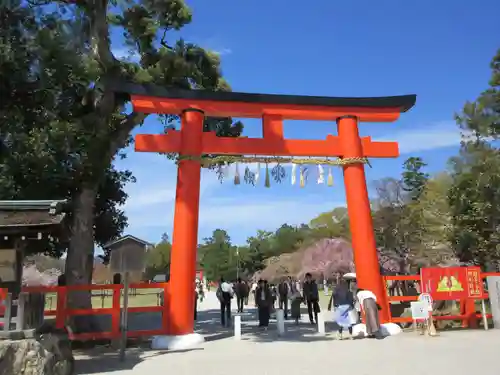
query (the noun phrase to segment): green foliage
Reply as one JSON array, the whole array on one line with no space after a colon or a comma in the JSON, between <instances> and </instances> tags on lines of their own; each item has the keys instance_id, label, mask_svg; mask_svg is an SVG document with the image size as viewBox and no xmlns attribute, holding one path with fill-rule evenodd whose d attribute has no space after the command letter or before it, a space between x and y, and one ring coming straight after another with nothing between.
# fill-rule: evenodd
<instances>
[{"instance_id":1,"label":"green foliage","mask_svg":"<svg viewBox=\"0 0 500 375\"><path fill-rule=\"evenodd\" d=\"M33 252L43 250L57 256L68 249L69 282L81 282L90 277L91 265L86 259L90 259L95 243L101 245L120 235L126 225L126 218L120 207L127 197L123 190L124 184L135 181L130 171L119 171L110 166L115 157L124 157L122 150L130 143L130 130L143 122L145 115L125 112L126 99L107 90L106 81L117 79L190 89L229 90L229 85L222 79L219 56L196 45L182 40L167 40L172 30L178 30L191 21L191 11L183 1L149 1L99 2L84 0L72 2L60 1L33 1L29 3L12 0L9 7L0 7L2 26L0 37L0 81L2 95L0 123L0 199L30 199L69 198L73 203L71 231L73 241L69 243L50 244L39 242L40 247L29 249ZM226 118L208 118L205 123L205 130L213 130L220 136L239 136L243 125ZM113 28L123 32L130 52L129 58L114 57L110 37ZM179 119L169 117L166 124Z\"/></svg>"},{"instance_id":2,"label":"green foliage","mask_svg":"<svg viewBox=\"0 0 500 375\"><path fill-rule=\"evenodd\" d=\"M330 211L321 214L309 223L309 227L312 229L311 234L317 238L341 238L350 239L350 234L347 207L338 207Z\"/></svg>"},{"instance_id":3,"label":"green foliage","mask_svg":"<svg viewBox=\"0 0 500 375\"><path fill-rule=\"evenodd\" d=\"M72 37L70 23L57 24L55 14L44 14L36 18L33 9L14 3L12 9L0 8L0 16L8 26L0 30L0 89L3 99L0 103L0 133L2 141L0 148L0 199L53 199L72 198L80 189L85 172L80 162L85 156L85 142L90 141L92 137L85 128L81 128L77 120L86 110L84 106L86 70L79 54L81 50ZM127 196L122 187L133 179L129 171L116 171L113 167L107 166L97 190L95 216L95 242L100 245L119 235L127 223L123 213L117 206L124 203ZM67 249L68 243L45 243L41 240L36 247L29 247L30 252L44 251L58 257ZM74 53L66 53L71 48Z\"/></svg>"},{"instance_id":4,"label":"green foliage","mask_svg":"<svg viewBox=\"0 0 500 375\"><path fill-rule=\"evenodd\" d=\"M422 172L422 169L428 165L419 157L410 157L403 163L404 169L402 176L403 190L409 193L411 200L418 200L430 176L426 173Z\"/></svg>"},{"instance_id":5,"label":"green foliage","mask_svg":"<svg viewBox=\"0 0 500 375\"><path fill-rule=\"evenodd\" d=\"M451 235L451 241L458 257L462 262L477 264L487 268L495 268L500 260L500 189L500 155L498 150L483 142L465 144L460 156L453 161L452 187L449 192L449 203L452 208L452 217L453 229Z\"/></svg>"},{"instance_id":6,"label":"green foliage","mask_svg":"<svg viewBox=\"0 0 500 375\"><path fill-rule=\"evenodd\" d=\"M170 267L170 256L172 247L169 238L167 234L163 234L160 242L153 247L154 248L148 250L146 261L146 269L143 277L147 280L152 280L157 274L165 275L169 275Z\"/></svg>"},{"instance_id":7,"label":"green foliage","mask_svg":"<svg viewBox=\"0 0 500 375\"><path fill-rule=\"evenodd\" d=\"M472 133L473 137L464 138L459 156L451 160L453 182L449 194L449 203L452 208L452 216L453 228L450 238L459 259L464 262L478 264L489 269L498 269L500 262L499 220L500 214L500 195L498 191L500 180L500 164L499 151L493 143L488 143L492 139L498 139L500 132L500 49L491 61L492 75L489 88L481 94L474 103L466 103L462 113L456 116L457 122L465 132Z\"/></svg>"},{"instance_id":8,"label":"green foliage","mask_svg":"<svg viewBox=\"0 0 500 375\"><path fill-rule=\"evenodd\" d=\"M230 280L234 280L236 277L237 264L238 260L237 248L231 244L230 238L227 232L221 229L217 229L213 231L212 236L204 239L198 250L201 265L208 280L217 280L221 277Z\"/></svg>"},{"instance_id":9,"label":"green foliage","mask_svg":"<svg viewBox=\"0 0 500 375\"><path fill-rule=\"evenodd\" d=\"M490 87L481 94L475 102L467 102L464 106L462 113L456 116L457 122L462 129L467 132L472 132L473 137L485 139L489 137L497 140L500 135L500 48L491 62L492 75L490 81Z\"/></svg>"},{"instance_id":10,"label":"green foliage","mask_svg":"<svg viewBox=\"0 0 500 375\"><path fill-rule=\"evenodd\" d=\"M408 256L411 263L414 267L442 264L446 264L454 259L454 255L452 249L449 239L449 235L451 228L451 214L448 199L448 194L451 184L451 177L447 172L443 172L428 179L418 200L412 199L405 206L405 214L402 219L403 223L407 227L408 235L407 242L409 247Z\"/></svg>"}]
</instances>

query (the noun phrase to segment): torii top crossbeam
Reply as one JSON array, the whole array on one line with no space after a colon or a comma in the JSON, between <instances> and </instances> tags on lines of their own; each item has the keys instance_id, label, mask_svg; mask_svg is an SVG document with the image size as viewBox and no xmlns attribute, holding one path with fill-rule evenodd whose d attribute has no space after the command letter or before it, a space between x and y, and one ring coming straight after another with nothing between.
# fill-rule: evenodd
<instances>
[{"instance_id":1,"label":"torii top crossbeam","mask_svg":"<svg viewBox=\"0 0 500 375\"><path fill-rule=\"evenodd\" d=\"M366 98L325 97L311 96L281 95L170 89L157 86L122 83L111 86L115 90L129 95L135 112L180 115L184 110L189 108L201 110L205 116L222 117L263 118L263 138L228 138L216 137L214 132L205 132L202 137L200 154L245 154L260 155L338 157L345 156L342 145L342 140L337 136L328 135L325 140L306 140L284 139L283 132L283 120L334 120L347 116L356 117L359 122L392 122L398 119L400 113L408 111L415 103L416 95ZM135 137L135 150L141 152L181 153L182 149L181 131L169 130L166 134L154 135L142 134ZM362 137L363 156L373 158L399 157L398 145L394 142L372 142L370 137Z\"/></svg>"}]
</instances>

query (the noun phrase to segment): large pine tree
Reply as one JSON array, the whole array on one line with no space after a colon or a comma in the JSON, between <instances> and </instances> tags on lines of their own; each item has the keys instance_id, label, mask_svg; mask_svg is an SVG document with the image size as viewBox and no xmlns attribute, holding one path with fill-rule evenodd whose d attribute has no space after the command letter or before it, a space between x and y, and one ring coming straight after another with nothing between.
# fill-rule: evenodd
<instances>
[{"instance_id":1,"label":"large pine tree","mask_svg":"<svg viewBox=\"0 0 500 375\"><path fill-rule=\"evenodd\" d=\"M0 199L34 199L69 198L72 202L70 242L53 250L67 250L66 275L69 284L89 284L93 266L94 243L102 243L120 234L126 224L126 218L118 206L127 199L122 186L133 179L130 172L114 170L112 162L129 143L132 129L142 124L147 115L126 111L126 100L108 89L101 82L115 79L189 89L228 90L229 86L222 78L219 56L194 44L172 39L171 34L192 21L191 11L182 0L97 1L91 0L29 1L13 0L0 8L2 23L0 46L1 108ZM231 119L207 119L205 128L217 131L218 135L239 136L241 123L233 125ZM112 30L123 33L132 58L124 59L113 55ZM90 294L70 296L69 307L91 307Z\"/></svg>"}]
</instances>

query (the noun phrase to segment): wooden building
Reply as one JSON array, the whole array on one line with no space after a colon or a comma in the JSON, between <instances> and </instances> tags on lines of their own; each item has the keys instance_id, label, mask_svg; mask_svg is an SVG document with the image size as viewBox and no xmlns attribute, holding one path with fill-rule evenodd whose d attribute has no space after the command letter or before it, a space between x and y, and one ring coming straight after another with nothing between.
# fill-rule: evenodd
<instances>
[{"instance_id":1,"label":"wooden building","mask_svg":"<svg viewBox=\"0 0 500 375\"><path fill-rule=\"evenodd\" d=\"M67 233L67 214L69 207L67 200L38 200L36 201L0 201L0 288L7 288L15 300L20 291L22 280L22 270L24 255L42 250L44 244L48 245L52 241L65 241Z\"/></svg>"},{"instance_id":2,"label":"wooden building","mask_svg":"<svg viewBox=\"0 0 500 375\"><path fill-rule=\"evenodd\" d=\"M134 283L142 281L142 278L145 267L145 258L147 250L153 245L148 242L131 235L126 235L104 245L103 248L106 251L110 251L110 263L108 267L115 270L119 269L123 266L132 270L129 274L129 278L130 282ZM123 254L123 257L119 257L113 256L119 253ZM111 281L113 280L113 275L110 271ZM123 262L128 264L119 264Z\"/></svg>"}]
</instances>

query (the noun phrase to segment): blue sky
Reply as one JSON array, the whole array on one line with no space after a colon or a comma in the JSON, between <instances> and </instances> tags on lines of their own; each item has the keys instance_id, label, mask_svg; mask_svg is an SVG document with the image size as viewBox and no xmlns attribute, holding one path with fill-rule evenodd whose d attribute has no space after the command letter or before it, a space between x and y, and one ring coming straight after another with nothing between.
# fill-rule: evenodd
<instances>
[{"instance_id":1,"label":"blue sky","mask_svg":"<svg viewBox=\"0 0 500 375\"><path fill-rule=\"evenodd\" d=\"M403 161L409 156L421 156L429 165L429 173L445 169L447 159L457 152L460 139L459 131L453 120L453 114L461 109L466 100L474 100L486 87L490 77L489 62L500 45L497 16L500 9L499 0L483 0L477 3L461 0L450 0L409 2L393 0L368 0L348 1L318 0L310 3L296 0L237 1L221 0L192 0L187 2L193 9L193 22L179 33L183 38L220 53L224 75L235 91L249 92L336 96L373 96L417 94L417 105L394 124L361 124L360 133L378 139L400 141L401 156L397 159L372 161L373 168L367 168L368 184L377 179L388 176L399 177ZM258 229L274 230L283 223L295 224L306 223L319 214L346 204L341 169L334 169L335 186L316 185L314 175L304 189L286 182L272 187L235 185L230 180L220 184L213 173L203 170L199 238L209 236L215 228L227 229L234 243L241 244ZM156 243L163 232L172 233L176 177L176 166L161 155L130 152L127 159L116 162L118 167L132 169L138 182L128 186L129 199L125 207L130 222L126 232ZM322 139L328 134L336 134L335 124L325 122L285 121L285 137L301 139ZM160 133L163 126L152 116L135 133ZM260 121L245 120L245 136L261 137ZM125 53L118 38L113 38L116 55Z\"/></svg>"}]
</instances>

